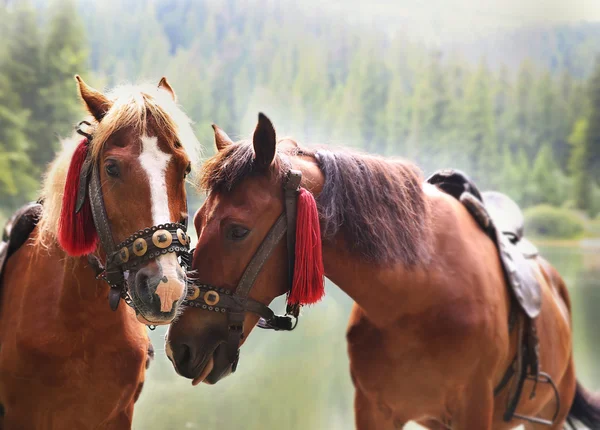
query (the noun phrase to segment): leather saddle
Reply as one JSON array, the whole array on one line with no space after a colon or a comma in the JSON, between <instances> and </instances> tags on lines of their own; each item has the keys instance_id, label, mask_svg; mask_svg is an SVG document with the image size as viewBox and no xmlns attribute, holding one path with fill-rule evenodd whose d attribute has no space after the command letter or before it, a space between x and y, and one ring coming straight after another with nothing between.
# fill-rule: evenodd
<instances>
[{"instance_id":1,"label":"leather saddle","mask_svg":"<svg viewBox=\"0 0 600 430\"><path fill-rule=\"evenodd\" d=\"M0 242L0 279L2 274L5 264L9 257L15 253L27 240L36 226L42 213L43 207L39 202L33 202L22 207L14 213L5 226L2 235L2 239Z\"/></svg>"},{"instance_id":2,"label":"leather saddle","mask_svg":"<svg viewBox=\"0 0 600 430\"><path fill-rule=\"evenodd\" d=\"M537 248L533 244L523 237L524 229L524 218L521 210L515 202L507 196L499 192L491 191L481 193L473 182L464 173L457 170L446 169L436 172L426 180L459 200L468 210L483 230L497 246L507 283L519 305L522 311L526 313L528 317L533 319L539 314L541 307L541 287L535 276L533 267L527 260L538 256Z\"/></svg>"},{"instance_id":3,"label":"leather saddle","mask_svg":"<svg viewBox=\"0 0 600 430\"><path fill-rule=\"evenodd\" d=\"M497 395L513 380L508 396L504 420L508 422L515 418L545 425L553 425L559 409L558 407L552 420L526 416L515 413L520 399L525 380L531 380L535 382L530 398L534 397L538 382L550 384L553 388L558 405L559 401L558 392L554 383L549 375L540 371L539 354L539 343L535 321L541 310L542 298L541 286L535 275L534 267L530 260L538 256L538 249L524 237L524 218L521 210L515 202L506 195L496 191L480 192L474 183L462 171L447 169L435 173L426 180L460 201L466 208L482 229L496 245L507 285L511 294L511 306L509 318L509 331L512 331L519 319L518 336L519 341L516 356L499 384L493 392Z\"/></svg>"}]
</instances>

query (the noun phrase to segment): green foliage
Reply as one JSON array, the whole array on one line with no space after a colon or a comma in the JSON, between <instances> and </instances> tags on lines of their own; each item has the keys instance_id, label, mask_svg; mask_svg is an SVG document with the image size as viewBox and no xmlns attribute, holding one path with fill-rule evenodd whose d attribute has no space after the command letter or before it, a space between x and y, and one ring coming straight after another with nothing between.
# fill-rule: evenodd
<instances>
[{"instance_id":1,"label":"green foliage","mask_svg":"<svg viewBox=\"0 0 600 430\"><path fill-rule=\"evenodd\" d=\"M575 202L576 206L584 210L590 210L592 185L587 173L587 165L588 161L587 156L587 136L588 122L584 119L577 121L571 134L568 140L572 147L571 157L569 161L569 169L573 176L574 185L573 189Z\"/></svg>"},{"instance_id":2,"label":"green foliage","mask_svg":"<svg viewBox=\"0 0 600 430\"><path fill-rule=\"evenodd\" d=\"M589 206L588 214L593 217L594 215L596 218L600 217L600 185L592 184L591 187Z\"/></svg>"},{"instance_id":3,"label":"green foliage","mask_svg":"<svg viewBox=\"0 0 600 430\"><path fill-rule=\"evenodd\" d=\"M482 60L475 66L456 52L432 51L400 34L393 37L323 15L307 16L306 8L294 3L281 7L270 3L257 8L254 3L164 1L88 2L77 10L76 0L57 0L36 10L26 3L0 6L1 28L9 35L0 44L0 125L9 124L0 131L0 197L15 196L12 205L31 197L37 187L33 185L58 147L56 136L65 136L81 114L72 75L86 72L88 63L98 81L109 85L168 76L186 112L195 120L197 133L209 153L213 152L211 123L217 123L235 137L246 136L253 128L258 110L271 116L280 134L291 134L300 141L339 144L391 156L401 156L418 162L426 172L445 167L459 168L470 174L483 189L496 188L508 193L525 206L543 203L558 205L570 198L581 208L592 199L584 197L591 170L572 167L582 156L575 123L589 114L583 99L585 85L570 74L573 64L554 74L539 67L540 61L521 61L518 69L490 67Z\"/></svg>"},{"instance_id":4,"label":"green foliage","mask_svg":"<svg viewBox=\"0 0 600 430\"><path fill-rule=\"evenodd\" d=\"M593 74L588 84L587 104L585 112L581 114L581 118L576 122L568 141L572 148L569 164L570 171L573 176L576 206L592 215L598 212L600 205L597 194L595 191L600 183L600 56Z\"/></svg>"},{"instance_id":5,"label":"green foliage","mask_svg":"<svg viewBox=\"0 0 600 430\"><path fill-rule=\"evenodd\" d=\"M43 100L46 111L44 132L46 136L62 136L70 134L73 126L72 122L83 114L82 108L77 95L73 78L75 74L85 74L87 69L87 44L84 31L83 24L74 13L76 7L73 0L58 0L50 5L48 12L50 17L44 52L44 86L39 91L40 99ZM44 146L47 150L47 154L41 162L45 163L51 160L53 156L52 150L54 142L48 140Z\"/></svg>"},{"instance_id":6,"label":"green foliage","mask_svg":"<svg viewBox=\"0 0 600 430\"><path fill-rule=\"evenodd\" d=\"M42 173L58 147L58 136L69 135L73 122L81 115L73 75L77 73L84 73L86 69L86 51L82 25L75 12L75 5L69 1L56 1L45 11L36 10L28 2L18 2L13 7L5 6L0 10L3 21L2 28L8 34L0 51L0 197L4 208L13 209L28 200L34 199ZM49 16L46 26L39 26L40 14L46 12Z\"/></svg>"},{"instance_id":7,"label":"green foliage","mask_svg":"<svg viewBox=\"0 0 600 430\"><path fill-rule=\"evenodd\" d=\"M554 159L551 146L547 145L542 147L539 151L535 160L529 176L529 182L527 202L532 205L543 203L548 203L552 205L559 206L568 198L567 186L569 185L564 175L559 169Z\"/></svg>"},{"instance_id":8,"label":"green foliage","mask_svg":"<svg viewBox=\"0 0 600 430\"><path fill-rule=\"evenodd\" d=\"M526 219L525 228L526 234L536 237L547 237L563 239L570 239L577 238L585 231L585 225L580 216L571 210L559 208L544 204L532 207L526 210L524 214Z\"/></svg>"},{"instance_id":9,"label":"green foliage","mask_svg":"<svg viewBox=\"0 0 600 430\"><path fill-rule=\"evenodd\" d=\"M600 55L596 63L596 67L589 83L589 95L590 111L587 130L586 129L585 150L585 155L586 161L583 167L595 179L597 183L600 183Z\"/></svg>"}]
</instances>

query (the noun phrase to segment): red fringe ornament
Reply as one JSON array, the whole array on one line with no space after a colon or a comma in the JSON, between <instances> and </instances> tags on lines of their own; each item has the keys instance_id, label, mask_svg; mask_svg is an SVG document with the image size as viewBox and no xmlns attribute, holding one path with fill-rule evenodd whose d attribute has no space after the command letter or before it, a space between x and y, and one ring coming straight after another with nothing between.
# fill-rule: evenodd
<instances>
[{"instance_id":1,"label":"red fringe ornament","mask_svg":"<svg viewBox=\"0 0 600 430\"><path fill-rule=\"evenodd\" d=\"M94 224L88 195L79 213L75 212L81 169L88 152L88 148L87 139L83 139L77 147L72 157L67 176L64 191L60 218L58 228L58 241L61 247L71 256L81 256L91 253L96 249L98 238L96 229Z\"/></svg>"},{"instance_id":2,"label":"red fringe ornament","mask_svg":"<svg viewBox=\"0 0 600 430\"><path fill-rule=\"evenodd\" d=\"M319 218L316 202L312 194L302 187L299 192L297 206L295 261L292 289L288 298L288 304L313 305L324 297L324 270L322 256L322 248Z\"/></svg>"}]
</instances>

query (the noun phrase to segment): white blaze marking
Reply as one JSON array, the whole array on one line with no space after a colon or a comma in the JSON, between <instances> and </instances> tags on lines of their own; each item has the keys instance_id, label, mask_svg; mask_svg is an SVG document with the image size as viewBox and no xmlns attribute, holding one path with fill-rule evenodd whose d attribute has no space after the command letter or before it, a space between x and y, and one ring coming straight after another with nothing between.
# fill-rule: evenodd
<instances>
[{"instance_id":1,"label":"white blaze marking","mask_svg":"<svg viewBox=\"0 0 600 430\"><path fill-rule=\"evenodd\" d=\"M160 150L156 137L149 137L145 135L141 137L142 143L142 151L139 157L140 162L148 177L150 187L152 204L152 215L154 225L170 222L170 213L168 203L168 197L166 183L166 172L167 166L172 156Z\"/></svg>"},{"instance_id":2,"label":"white blaze marking","mask_svg":"<svg viewBox=\"0 0 600 430\"><path fill-rule=\"evenodd\" d=\"M151 137L144 135L141 137L142 145L142 151L139 157L140 164L145 171L149 181L152 205L152 213L153 225L163 224L171 222L166 181L166 172L168 164L172 156L160 150L156 137ZM177 274L178 263L175 253L168 253L158 257L157 262L162 268L163 276L167 278L167 282L160 282L157 288L156 292L161 302L161 312L170 312L174 303L182 296L184 287Z\"/></svg>"}]
</instances>

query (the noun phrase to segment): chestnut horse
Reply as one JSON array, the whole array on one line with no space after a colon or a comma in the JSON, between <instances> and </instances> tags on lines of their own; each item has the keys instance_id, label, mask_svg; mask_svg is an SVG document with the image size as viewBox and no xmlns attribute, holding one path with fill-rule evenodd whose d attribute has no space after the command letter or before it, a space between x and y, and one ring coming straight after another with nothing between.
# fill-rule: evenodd
<instances>
[{"instance_id":1,"label":"chestnut horse","mask_svg":"<svg viewBox=\"0 0 600 430\"><path fill-rule=\"evenodd\" d=\"M76 75L81 98L92 116L89 120L89 139L67 141L47 172L43 190L43 214L29 239L8 260L1 280L0 339L0 377L1 429L130 429L135 401L143 385L146 365L152 352L145 326L136 317L146 324L167 324L174 318L186 291L186 274L173 251L148 259L125 272L132 308L123 303L113 312L108 304L109 284L96 276L99 264L107 261L104 240L120 242L141 229L167 223L184 222L187 216L185 181L197 143L187 118L175 103L175 94L164 77L158 86L122 87L107 95L90 88ZM91 187L79 213L73 213L82 159L89 159L100 184L100 194L93 196ZM95 229L89 200L94 198L102 199L110 237L103 240Z\"/></svg>"},{"instance_id":2,"label":"chestnut horse","mask_svg":"<svg viewBox=\"0 0 600 430\"><path fill-rule=\"evenodd\" d=\"M355 388L355 420L357 429L399 429L412 420L432 429L505 429L517 426L522 421L503 422L508 389L494 397L494 391L516 354L517 334L508 327L510 299L496 248L460 202L424 181L418 169L408 162L345 151L312 151L287 138L277 142L274 127L265 116L261 115L252 141L232 142L224 132L215 127L218 153L206 162L199 185L209 194L193 220L199 237L192 264L202 288L209 288L201 307L194 301L170 327L165 350L178 373L197 382L214 383L232 371L232 358L226 352L232 327L228 327L227 305L224 298L236 297L244 270L288 206L284 194L287 172L299 171L302 175L301 186L316 197L322 242L322 259L326 276L355 300L347 332L350 371ZM517 410L520 414L550 419L558 406L558 416L552 428L561 429L567 417L577 418L594 428L600 428L600 402L577 384L573 364L569 297L564 283L555 269L539 257L534 263L543 288L543 308L536 322L540 341L541 368L557 383L561 405L556 404L551 386L539 384L534 400L523 394ZM242 344L259 320L258 314L270 317L255 301L267 306L274 298L289 292L288 253L284 240L280 240L262 266L248 297L252 312L247 304L240 340ZM312 271L295 258L296 270ZM524 392L529 394L533 384L527 381ZM526 428L539 428L539 424L525 423ZM298 207L298 230L302 213ZM300 251L297 235L295 253Z\"/></svg>"}]
</instances>

